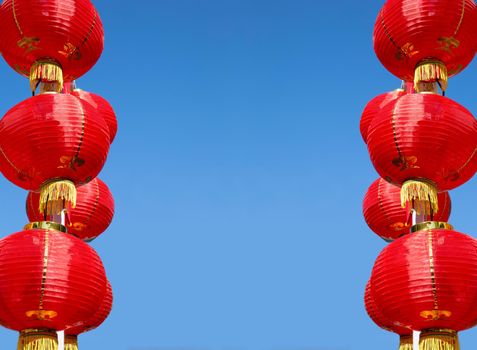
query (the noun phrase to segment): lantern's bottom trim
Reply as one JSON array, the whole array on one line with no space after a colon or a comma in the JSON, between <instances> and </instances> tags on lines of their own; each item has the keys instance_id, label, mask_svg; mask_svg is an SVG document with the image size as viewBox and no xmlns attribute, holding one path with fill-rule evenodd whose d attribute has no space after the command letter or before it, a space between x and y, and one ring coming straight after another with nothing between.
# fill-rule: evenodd
<instances>
[{"instance_id":1,"label":"lantern's bottom trim","mask_svg":"<svg viewBox=\"0 0 477 350\"><path fill-rule=\"evenodd\" d=\"M416 66L415 70L414 79L414 87L417 92L426 91L432 85L426 84L437 82L441 88L444 93L447 88L448 82L448 75L446 66L441 62L437 60L424 60Z\"/></svg>"},{"instance_id":2,"label":"lantern's bottom trim","mask_svg":"<svg viewBox=\"0 0 477 350\"><path fill-rule=\"evenodd\" d=\"M35 91L40 82L51 84L48 86L55 86L56 92L60 92L63 88L63 74L61 66L56 62L52 60L44 59L46 60L40 60L33 63L30 69L30 88L33 93Z\"/></svg>"},{"instance_id":3,"label":"lantern's bottom trim","mask_svg":"<svg viewBox=\"0 0 477 350\"><path fill-rule=\"evenodd\" d=\"M401 335L400 338L399 350L413 350L413 336L411 335Z\"/></svg>"},{"instance_id":4,"label":"lantern's bottom trim","mask_svg":"<svg viewBox=\"0 0 477 350\"><path fill-rule=\"evenodd\" d=\"M419 350L458 350L460 349L457 332L453 330L443 329L432 329L421 331L419 345Z\"/></svg>"},{"instance_id":5,"label":"lantern's bottom trim","mask_svg":"<svg viewBox=\"0 0 477 350\"><path fill-rule=\"evenodd\" d=\"M18 341L17 350L57 350L58 348L57 335L55 330L41 329L28 329L20 332L19 340Z\"/></svg>"},{"instance_id":6,"label":"lantern's bottom trim","mask_svg":"<svg viewBox=\"0 0 477 350\"><path fill-rule=\"evenodd\" d=\"M402 185L400 194L402 207L407 207L410 203L410 207L415 210L419 215L423 214L428 216L438 212L438 199L437 188L429 182L422 180L408 180Z\"/></svg>"},{"instance_id":7,"label":"lantern's bottom trim","mask_svg":"<svg viewBox=\"0 0 477 350\"><path fill-rule=\"evenodd\" d=\"M78 350L78 339L77 335L65 335L65 339L64 344L65 345L64 350Z\"/></svg>"},{"instance_id":8,"label":"lantern's bottom trim","mask_svg":"<svg viewBox=\"0 0 477 350\"><path fill-rule=\"evenodd\" d=\"M77 192L74 183L68 180L59 180L57 181L49 182L43 185L40 190L39 211L42 214L47 215L59 215L62 210L70 206L73 208L76 206L76 202Z\"/></svg>"}]
</instances>

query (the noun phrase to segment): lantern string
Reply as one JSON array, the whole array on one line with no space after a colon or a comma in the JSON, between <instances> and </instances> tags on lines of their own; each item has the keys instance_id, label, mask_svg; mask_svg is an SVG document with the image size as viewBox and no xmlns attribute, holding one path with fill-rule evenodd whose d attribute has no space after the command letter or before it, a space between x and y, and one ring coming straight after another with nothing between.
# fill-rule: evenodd
<instances>
[{"instance_id":1,"label":"lantern string","mask_svg":"<svg viewBox=\"0 0 477 350\"><path fill-rule=\"evenodd\" d=\"M413 331L413 350L419 350L420 331Z\"/></svg>"},{"instance_id":2,"label":"lantern string","mask_svg":"<svg viewBox=\"0 0 477 350\"><path fill-rule=\"evenodd\" d=\"M58 343L58 350L65 350L65 343L64 339L65 335L64 330L60 330L62 331L57 331Z\"/></svg>"}]
</instances>

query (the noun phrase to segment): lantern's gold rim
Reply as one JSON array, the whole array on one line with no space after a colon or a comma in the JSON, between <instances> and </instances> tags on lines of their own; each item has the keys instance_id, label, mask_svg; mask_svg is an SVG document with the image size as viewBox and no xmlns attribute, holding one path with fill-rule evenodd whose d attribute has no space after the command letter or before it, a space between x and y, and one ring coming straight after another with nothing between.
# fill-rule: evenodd
<instances>
[{"instance_id":1,"label":"lantern's gold rim","mask_svg":"<svg viewBox=\"0 0 477 350\"><path fill-rule=\"evenodd\" d=\"M411 227L411 233L412 233L423 230L432 229L442 229L453 230L454 228L452 225L446 222L434 221L427 221L420 223L416 224Z\"/></svg>"},{"instance_id":2,"label":"lantern's gold rim","mask_svg":"<svg viewBox=\"0 0 477 350\"><path fill-rule=\"evenodd\" d=\"M20 334L23 335L29 335L46 334L51 335L49 334L56 336L56 330L45 328L37 328L39 329L32 328L28 328L30 329L25 329L20 331Z\"/></svg>"},{"instance_id":3,"label":"lantern's gold rim","mask_svg":"<svg viewBox=\"0 0 477 350\"><path fill-rule=\"evenodd\" d=\"M58 231L65 233L67 233L67 231L66 226L60 224L55 222L47 221L38 221L36 222L31 222L28 224L24 226L24 230L39 229L50 229Z\"/></svg>"},{"instance_id":4,"label":"lantern's gold rim","mask_svg":"<svg viewBox=\"0 0 477 350\"><path fill-rule=\"evenodd\" d=\"M432 329L427 329L421 330L421 333L424 337L425 335L440 334L447 334L456 335L457 333L457 331L456 330L448 329L430 328Z\"/></svg>"}]
</instances>

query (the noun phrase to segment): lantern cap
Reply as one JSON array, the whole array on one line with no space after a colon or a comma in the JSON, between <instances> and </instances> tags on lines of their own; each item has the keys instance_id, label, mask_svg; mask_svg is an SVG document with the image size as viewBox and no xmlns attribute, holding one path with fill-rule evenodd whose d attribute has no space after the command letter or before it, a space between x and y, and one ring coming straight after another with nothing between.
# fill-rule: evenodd
<instances>
[{"instance_id":1,"label":"lantern cap","mask_svg":"<svg viewBox=\"0 0 477 350\"><path fill-rule=\"evenodd\" d=\"M63 88L63 74L61 66L56 61L49 59L42 60L38 60L31 65L29 78L30 80L30 88L33 93L39 84L40 83L46 83L49 89L53 88L57 92L61 92Z\"/></svg>"},{"instance_id":2,"label":"lantern cap","mask_svg":"<svg viewBox=\"0 0 477 350\"><path fill-rule=\"evenodd\" d=\"M21 331L19 337L17 348L17 350L58 350L58 344L56 330L48 329L27 329Z\"/></svg>"},{"instance_id":3,"label":"lantern cap","mask_svg":"<svg viewBox=\"0 0 477 350\"><path fill-rule=\"evenodd\" d=\"M455 330L447 329L427 329L421 331L419 345L419 350L433 350L437 349L442 350L459 350L460 347L459 344L457 332Z\"/></svg>"},{"instance_id":4,"label":"lantern cap","mask_svg":"<svg viewBox=\"0 0 477 350\"><path fill-rule=\"evenodd\" d=\"M409 180L404 182L401 188L401 204L403 208L410 204L412 208L420 215L421 214L430 215L438 212L438 200L437 189L435 185L429 181L424 179L420 180Z\"/></svg>"},{"instance_id":5,"label":"lantern cap","mask_svg":"<svg viewBox=\"0 0 477 350\"><path fill-rule=\"evenodd\" d=\"M420 92L428 87L427 83L437 83L441 88L444 93L447 88L448 82L448 74L446 66L442 62L438 60L428 59L429 60L424 60L417 64L414 75L414 87L417 92Z\"/></svg>"},{"instance_id":6,"label":"lantern cap","mask_svg":"<svg viewBox=\"0 0 477 350\"><path fill-rule=\"evenodd\" d=\"M423 222L413 225L411 228L411 233L412 233L423 230L438 229L454 230L454 227L450 224L446 222L432 221L425 221L427 222Z\"/></svg>"},{"instance_id":7,"label":"lantern cap","mask_svg":"<svg viewBox=\"0 0 477 350\"><path fill-rule=\"evenodd\" d=\"M65 226L59 223L48 221L38 221L36 222L31 222L25 225L23 229L25 230L40 229L54 230L59 231L64 233L68 232Z\"/></svg>"}]
</instances>

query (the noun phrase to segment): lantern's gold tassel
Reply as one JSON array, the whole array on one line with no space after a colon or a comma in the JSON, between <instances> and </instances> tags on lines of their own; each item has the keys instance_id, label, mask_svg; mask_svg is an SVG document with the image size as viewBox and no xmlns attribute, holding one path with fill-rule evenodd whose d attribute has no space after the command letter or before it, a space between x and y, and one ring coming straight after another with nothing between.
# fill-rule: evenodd
<instances>
[{"instance_id":1,"label":"lantern's gold tassel","mask_svg":"<svg viewBox=\"0 0 477 350\"><path fill-rule=\"evenodd\" d=\"M76 202L77 192L74 183L68 180L60 180L58 181L48 182L41 187L40 192L39 211L41 214L52 215L59 215L66 206L76 207Z\"/></svg>"},{"instance_id":2,"label":"lantern's gold tassel","mask_svg":"<svg viewBox=\"0 0 477 350\"><path fill-rule=\"evenodd\" d=\"M402 186L400 194L401 196L401 203L402 207L406 207L409 202L412 207L419 215L423 214L428 215L438 212L438 203L437 190L435 186L431 183L420 180L407 180Z\"/></svg>"},{"instance_id":3,"label":"lantern's gold tassel","mask_svg":"<svg viewBox=\"0 0 477 350\"><path fill-rule=\"evenodd\" d=\"M17 350L57 350L58 348L57 336L56 331L47 329L43 330L39 329L28 329L20 332L19 340L18 341Z\"/></svg>"},{"instance_id":4,"label":"lantern's gold tassel","mask_svg":"<svg viewBox=\"0 0 477 350\"><path fill-rule=\"evenodd\" d=\"M456 331L444 329L433 329L429 330L425 330L421 332L419 344L419 350L459 350L459 343L457 333Z\"/></svg>"},{"instance_id":5,"label":"lantern's gold tassel","mask_svg":"<svg viewBox=\"0 0 477 350\"><path fill-rule=\"evenodd\" d=\"M422 92L422 89L430 85L426 84L419 84L422 83L429 83L438 82L443 92L447 89L448 81L448 75L446 66L442 62L435 60L425 60L418 64L415 69L414 82L414 87L417 92Z\"/></svg>"},{"instance_id":6,"label":"lantern's gold tassel","mask_svg":"<svg viewBox=\"0 0 477 350\"><path fill-rule=\"evenodd\" d=\"M65 335L65 346L64 350L78 350L78 344L77 335Z\"/></svg>"},{"instance_id":7,"label":"lantern's gold tassel","mask_svg":"<svg viewBox=\"0 0 477 350\"><path fill-rule=\"evenodd\" d=\"M401 335L400 338L399 350L413 350L413 339L412 335Z\"/></svg>"},{"instance_id":8,"label":"lantern's gold tassel","mask_svg":"<svg viewBox=\"0 0 477 350\"><path fill-rule=\"evenodd\" d=\"M40 82L47 83L56 83L56 92L60 92L63 88L63 76L62 69L59 64L53 61L49 60L42 61L37 61L33 63L30 69L30 87L32 92L34 92Z\"/></svg>"}]
</instances>

